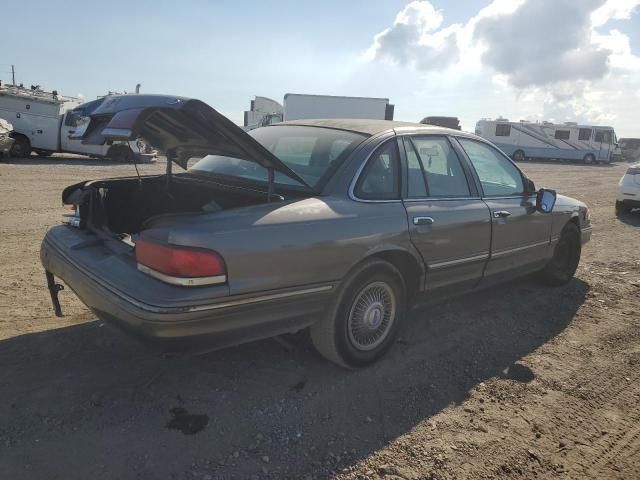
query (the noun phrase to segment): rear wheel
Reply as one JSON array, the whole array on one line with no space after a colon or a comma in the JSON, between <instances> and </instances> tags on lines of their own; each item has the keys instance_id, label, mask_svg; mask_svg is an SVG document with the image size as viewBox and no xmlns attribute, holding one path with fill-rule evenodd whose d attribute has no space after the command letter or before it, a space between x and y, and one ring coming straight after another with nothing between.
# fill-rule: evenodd
<instances>
[{"instance_id":1,"label":"rear wheel","mask_svg":"<svg viewBox=\"0 0 640 480\"><path fill-rule=\"evenodd\" d=\"M401 274L393 265L381 260L372 260L361 266L346 279L339 295L337 307L334 314L314 324L310 329L311 339L317 350L326 358L342 366L349 367L359 367L373 363L386 353L394 342L405 314L406 292L405 285Z\"/></svg>"},{"instance_id":2,"label":"rear wheel","mask_svg":"<svg viewBox=\"0 0 640 480\"><path fill-rule=\"evenodd\" d=\"M524 151L520 150L516 150L513 154L513 160L517 162L520 162L525 161L526 158L525 155Z\"/></svg>"},{"instance_id":3,"label":"rear wheel","mask_svg":"<svg viewBox=\"0 0 640 480\"><path fill-rule=\"evenodd\" d=\"M566 284L573 278L578 266L581 254L581 235L578 227L574 222L569 222L563 229L559 240L555 247L554 252L552 257L539 275L540 280L544 283L551 286L560 286Z\"/></svg>"},{"instance_id":4,"label":"rear wheel","mask_svg":"<svg viewBox=\"0 0 640 480\"><path fill-rule=\"evenodd\" d=\"M30 155L31 151L31 146L29 141L26 137L22 136L18 136L14 138L14 142L11 148L10 152L11 156L16 157L26 157Z\"/></svg>"},{"instance_id":5,"label":"rear wheel","mask_svg":"<svg viewBox=\"0 0 640 480\"><path fill-rule=\"evenodd\" d=\"M592 154L586 154L583 160L585 164L593 164L595 161L595 156Z\"/></svg>"},{"instance_id":6,"label":"rear wheel","mask_svg":"<svg viewBox=\"0 0 640 480\"><path fill-rule=\"evenodd\" d=\"M120 163L130 163L133 159L133 152L129 146L122 145L112 146L108 153L108 157L113 161Z\"/></svg>"}]
</instances>

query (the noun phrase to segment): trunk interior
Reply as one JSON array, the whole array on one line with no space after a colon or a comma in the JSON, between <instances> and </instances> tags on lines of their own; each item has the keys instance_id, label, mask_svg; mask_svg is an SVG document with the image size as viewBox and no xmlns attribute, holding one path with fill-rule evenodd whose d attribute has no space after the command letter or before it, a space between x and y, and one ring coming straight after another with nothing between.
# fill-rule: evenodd
<instances>
[{"instance_id":1,"label":"trunk interior","mask_svg":"<svg viewBox=\"0 0 640 480\"><path fill-rule=\"evenodd\" d=\"M237 187L181 175L173 175L168 185L166 176L122 179L100 182L93 185L96 193L93 199L91 222L94 226L102 226L114 233L134 235L144 229L149 220L160 215L187 213L212 213L217 211L238 208L267 202L266 192L243 187ZM272 201L282 201L282 197L275 195Z\"/></svg>"}]
</instances>

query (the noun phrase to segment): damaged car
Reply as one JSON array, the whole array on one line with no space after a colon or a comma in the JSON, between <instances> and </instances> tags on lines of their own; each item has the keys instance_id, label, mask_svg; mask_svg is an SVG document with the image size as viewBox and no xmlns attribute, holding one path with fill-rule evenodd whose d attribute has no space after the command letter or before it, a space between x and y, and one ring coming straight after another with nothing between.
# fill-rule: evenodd
<instances>
[{"instance_id":1,"label":"damaged car","mask_svg":"<svg viewBox=\"0 0 640 480\"><path fill-rule=\"evenodd\" d=\"M164 96L140 95L115 97L94 110L83 140L89 142L142 139L168 157L165 174L85 181L65 188L61 201L72 209L63 224L49 229L42 243L41 258L56 313L61 315L56 277L63 280L98 317L166 350L199 352L307 329L316 348L326 358L347 368L368 365L383 356L394 342L412 304L482 288L532 273L548 285L562 285L570 281L578 266L582 245L590 239L592 229L587 205L547 189L540 189L499 149L475 135L434 126L383 120L305 120L281 123L245 132L202 101ZM187 169L190 158L200 159Z\"/></svg>"},{"instance_id":2,"label":"damaged car","mask_svg":"<svg viewBox=\"0 0 640 480\"><path fill-rule=\"evenodd\" d=\"M5 120L0 118L0 157L6 157L10 156L11 149L14 143L14 139L12 136L13 128L12 124Z\"/></svg>"}]
</instances>

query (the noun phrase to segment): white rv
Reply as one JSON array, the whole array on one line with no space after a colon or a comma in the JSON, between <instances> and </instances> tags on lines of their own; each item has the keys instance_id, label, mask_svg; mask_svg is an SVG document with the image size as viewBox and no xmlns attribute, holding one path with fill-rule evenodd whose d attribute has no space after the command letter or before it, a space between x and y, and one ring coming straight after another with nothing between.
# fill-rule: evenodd
<instances>
[{"instance_id":1,"label":"white rv","mask_svg":"<svg viewBox=\"0 0 640 480\"><path fill-rule=\"evenodd\" d=\"M339 118L352 118L393 120L394 110L394 105L389 103L389 99L385 98L336 96L286 93L282 105L275 101L264 97L256 97L251 102L250 110L244 112L244 129L247 130L283 121L308 119Z\"/></svg>"},{"instance_id":2,"label":"white rv","mask_svg":"<svg viewBox=\"0 0 640 480\"><path fill-rule=\"evenodd\" d=\"M81 137L88 124L88 114L100 105L106 97L83 104L76 98L59 95L55 92L44 92L38 88L30 89L11 85L7 86L0 85L0 117L13 124L12 136L14 141L10 154L15 157L24 157L30 155L32 151L40 155L47 155L58 152L80 154L95 157L108 157L118 161L141 160L152 157L146 145L141 142L106 142L102 145L87 145L82 143Z\"/></svg>"},{"instance_id":3,"label":"white rv","mask_svg":"<svg viewBox=\"0 0 640 480\"><path fill-rule=\"evenodd\" d=\"M521 161L528 158L578 160L588 163L606 163L620 159L620 155L615 132L613 127L607 126L579 125L573 121L562 124L555 124L548 122L511 122L507 119L499 118L497 120L483 119L477 122L475 133L493 143L516 161Z\"/></svg>"}]
</instances>

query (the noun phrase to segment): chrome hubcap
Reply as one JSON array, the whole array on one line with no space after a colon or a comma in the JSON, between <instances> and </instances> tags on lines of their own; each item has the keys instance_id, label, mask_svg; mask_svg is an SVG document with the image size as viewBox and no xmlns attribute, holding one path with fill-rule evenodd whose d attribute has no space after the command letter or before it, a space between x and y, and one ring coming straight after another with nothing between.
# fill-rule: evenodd
<instances>
[{"instance_id":1,"label":"chrome hubcap","mask_svg":"<svg viewBox=\"0 0 640 480\"><path fill-rule=\"evenodd\" d=\"M374 282L364 287L355 298L350 311L348 321L348 333L350 341L355 348L362 351L372 350L381 344L387 336L395 319L396 307L396 302L394 293L390 286L384 282Z\"/></svg>"}]
</instances>

